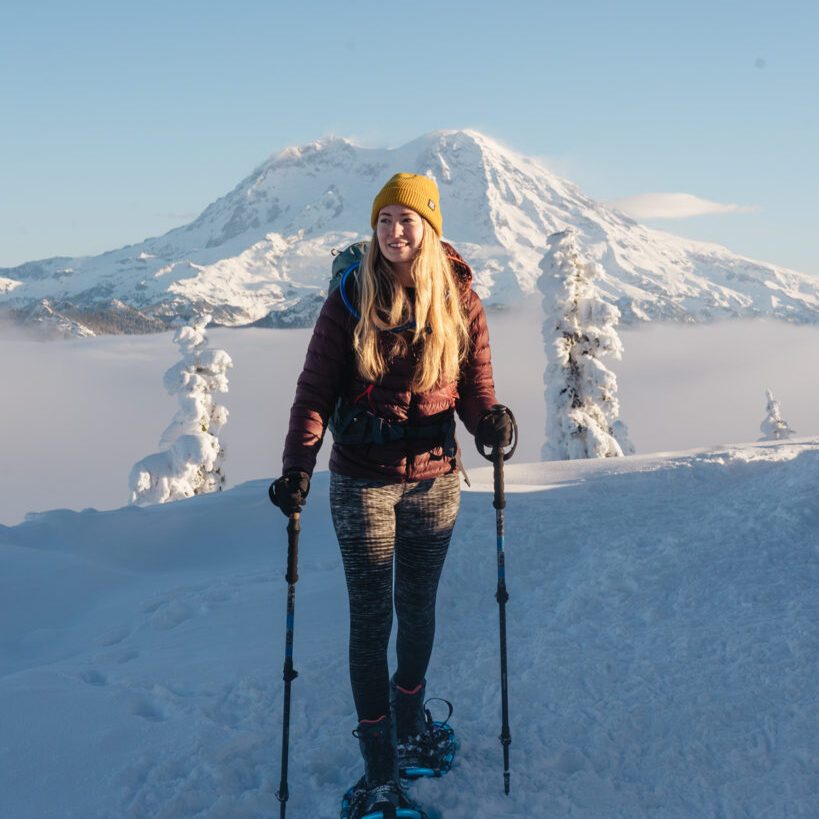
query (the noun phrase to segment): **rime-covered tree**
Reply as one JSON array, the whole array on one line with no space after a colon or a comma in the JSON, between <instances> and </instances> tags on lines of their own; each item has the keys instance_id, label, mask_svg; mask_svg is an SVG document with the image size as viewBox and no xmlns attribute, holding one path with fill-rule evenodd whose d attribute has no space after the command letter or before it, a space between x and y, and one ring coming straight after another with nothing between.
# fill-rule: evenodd
<instances>
[{"instance_id":1,"label":"rime-covered tree","mask_svg":"<svg viewBox=\"0 0 819 819\"><path fill-rule=\"evenodd\" d=\"M775 399L771 390L767 388L766 393L767 402L766 415L759 428L763 434L759 441L779 440L788 438L796 434L794 430L789 425L781 416L781 410L779 402Z\"/></svg>"},{"instance_id":2,"label":"rime-covered tree","mask_svg":"<svg viewBox=\"0 0 819 819\"><path fill-rule=\"evenodd\" d=\"M555 460L618 456L635 452L626 428L619 418L616 376L599 360L605 356L621 359L622 345L616 330L620 314L617 308L603 300L595 281L602 271L602 266L580 254L576 230L570 228L549 237L538 283L543 299L545 318L542 330L548 363L544 376L547 418L545 443L542 449L543 460Z\"/></svg>"},{"instance_id":3,"label":"rime-covered tree","mask_svg":"<svg viewBox=\"0 0 819 819\"><path fill-rule=\"evenodd\" d=\"M133 466L130 476L131 502L137 504L162 503L222 489L225 479L223 468L225 454L218 435L228 416L227 409L214 401L213 394L228 392L227 370L233 365L230 357L224 350L208 348L205 330L212 316L204 315L188 326L180 328L173 336L182 354L181 360L165 372L163 382L167 391L178 398L179 408L159 441L163 451L148 456Z\"/></svg>"}]
</instances>

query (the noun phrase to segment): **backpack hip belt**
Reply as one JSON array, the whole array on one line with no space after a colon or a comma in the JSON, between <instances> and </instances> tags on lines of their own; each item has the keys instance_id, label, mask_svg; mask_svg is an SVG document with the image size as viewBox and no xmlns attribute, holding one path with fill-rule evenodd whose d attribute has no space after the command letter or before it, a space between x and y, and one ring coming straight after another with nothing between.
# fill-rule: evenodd
<instances>
[{"instance_id":1,"label":"backpack hip belt","mask_svg":"<svg viewBox=\"0 0 819 819\"><path fill-rule=\"evenodd\" d=\"M347 446L361 446L369 444L377 444L381 445L398 441L426 440L440 442L447 456L454 457L457 452L455 437L456 426L454 414L451 410L444 419L428 424L413 424L386 420L363 408L355 406L339 398L329 424L335 443Z\"/></svg>"}]
</instances>

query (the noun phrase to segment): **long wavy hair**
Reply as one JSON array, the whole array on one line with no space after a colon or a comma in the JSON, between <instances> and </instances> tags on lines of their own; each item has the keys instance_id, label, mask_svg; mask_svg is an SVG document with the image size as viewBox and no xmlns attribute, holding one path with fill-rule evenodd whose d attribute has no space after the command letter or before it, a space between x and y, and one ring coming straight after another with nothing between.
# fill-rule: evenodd
<instances>
[{"instance_id":1,"label":"long wavy hair","mask_svg":"<svg viewBox=\"0 0 819 819\"><path fill-rule=\"evenodd\" d=\"M413 392L423 393L438 385L456 381L469 344L469 333L458 281L436 233L422 216L424 231L419 251L412 264L413 289L409 291L398 282L389 262L381 252L375 231L360 269L360 318L354 330L353 342L360 374L369 381L379 382L386 373L390 364L385 355L394 354L403 355L409 352L410 345L418 350L418 361L411 385ZM384 332L413 322L415 326L403 332L389 333L394 340L393 345L383 343Z\"/></svg>"}]
</instances>

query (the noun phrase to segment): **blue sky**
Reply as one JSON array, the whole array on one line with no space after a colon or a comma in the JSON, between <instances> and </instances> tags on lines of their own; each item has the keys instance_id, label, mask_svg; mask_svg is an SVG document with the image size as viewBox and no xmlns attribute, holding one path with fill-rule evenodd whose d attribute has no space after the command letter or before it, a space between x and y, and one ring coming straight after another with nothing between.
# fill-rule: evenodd
<instances>
[{"instance_id":1,"label":"blue sky","mask_svg":"<svg viewBox=\"0 0 819 819\"><path fill-rule=\"evenodd\" d=\"M26 2L5 3L0 30L0 267L47 256L98 253L162 233L191 219L276 151L333 133L372 147L401 145L430 130L473 127L518 151L533 156L595 198L612 202L650 194L683 193L698 213L701 199L724 212L678 218L650 218L656 207L679 204L649 199L640 221L685 236L718 242L741 254L819 275L819 250L814 239L819 176L819 4L812 2L601 2L378 2L172 2Z\"/></svg>"}]
</instances>

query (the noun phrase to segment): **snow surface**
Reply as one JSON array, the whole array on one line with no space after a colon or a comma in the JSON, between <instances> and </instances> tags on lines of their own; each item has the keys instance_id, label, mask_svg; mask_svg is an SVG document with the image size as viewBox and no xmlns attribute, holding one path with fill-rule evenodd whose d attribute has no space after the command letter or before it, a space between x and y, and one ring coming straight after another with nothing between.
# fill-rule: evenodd
<instances>
[{"instance_id":1,"label":"snow surface","mask_svg":"<svg viewBox=\"0 0 819 819\"><path fill-rule=\"evenodd\" d=\"M815 366L819 351L818 328L759 322L687 327L659 325L623 332L624 358L617 366L621 412L640 451L671 450L690 440L698 450L581 462L535 463L543 438L541 311L489 315L499 395L514 409L521 426L521 448L507 472L512 795L502 795L494 519L489 480L467 438L462 441L474 488L466 494L441 588L437 647L430 673L430 694L453 698L461 747L455 769L443 780L417 783L415 793L447 818L538 815L561 817L811 817L819 815L817 551L819 444ZM1 521L0 558L0 817L6 819L278 816L284 612L284 518L266 501L266 483L277 472L286 415L308 331L254 330L212 332L233 359L225 437L230 491L160 506L77 512L52 507L125 504L129 466L152 447L174 408L161 376L179 357L170 335L86 339L57 345L4 336ZM327 472L318 473L304 515L297 607L289 817L333 817L342 790L360 774L346 664L346 594L327 506ZM768 384L805 439L725 447L710 444L756 436ZM24 511L52 508L21 522Z\"/></svg>"},{"instance_id":2,"label":"snow surface","mask_svg":"<svg viewBox=\"0 0 819 819\"><path fill-rule=\"evenodd\" d=\"M465 493L439 595L437 640L429 675L429 693L453 699L460 749L454 768L444 779L416 783L413 793L448 819L484 817L814 817L819 814L819 694L815 683L819 649L819 554L819 437L800 440L591 461L507 465L506 545L508 588L512 790L504 797L500 732L495 540L490 468L472 471L473 489ZM244 817L278 816L284 640L286 538L283 518L266 500L266 481L257 479L224 492L148 508L45 512L0 533L0 815L14 819ZM342 792L360 773L346 655L347 618L343 574L328 512L328 474L317 474L303 518L296 604L289 817L333 817Z\"/></svg>"}]
</instances>

